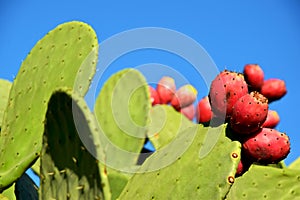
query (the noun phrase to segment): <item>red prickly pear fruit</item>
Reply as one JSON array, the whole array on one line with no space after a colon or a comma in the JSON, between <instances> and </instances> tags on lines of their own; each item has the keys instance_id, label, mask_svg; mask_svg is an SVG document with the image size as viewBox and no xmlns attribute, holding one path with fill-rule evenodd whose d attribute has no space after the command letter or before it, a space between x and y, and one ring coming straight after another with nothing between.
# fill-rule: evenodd
<instances>
[{"instance_id":1,"label":"red prickly pear fruit","mask_svg":"<svg viewBox=\"0 0 300 200\"><path fill-rule=\"evenodd\" d=\"M257 64L248 64L244 66L244 70L243 73L246 81L248 85L250 90L253 91L260 91L261 88L264 82L264 73L261 67Z\"/></svg>"},{"instance_id":2,"label":"red prickly pear fruit","mask_svg":"<svg viewBox=\"0 0 300 200\"><path fill-rule=\"evenodd\" d=\"M160 104L160 99L157 92L153 87L149 85L148 88L149 86L150 96L150 100L152 104L152 106L157 105L155 104Z\"/></svg>"},{"instance_id":3,"label":"red prickly pear fruit","mask_svg":"<svg viewBox=\"0 0 300 200\"><path fill-rule=\"evenodd\" d=\"M266 120L263 124L262 127L267 128L275 128L278 124L280 122L280 118L278 114L275 110L269 110L268 113Z\"/></svg>"},{"instance_id":4,"label":"red prickly pear fruit","mask_svg":"<svg viewBox=\"0 0 300 200\"><path fill-rule=\"evenodd\" d=\"M287 92L285 81L278 79L273 78L271 79L265 80L260 92L266 97L268 98L269 102L270 102L281 99Z\"/></svg>"},{"instance_id":5,"label":"red prickly pear fruit","mask_svg":"<svg viewBox=\"0 0 300 200\"><path fill-rule=\"evenodd\" d=\"M263 95L258 92L254 91L249 94L247 94L238 99L238 100L234 105L232 115L230 119L230 126L234 132L242 134L249 134L257 131L261 128L267 117L268 111L268 100Z\"/></svg>"},{"instance_id":6,"label":"red prickly pear fruit","mask_svg":"<svg viewBox=\"0 0 300 200\"><path fill-rule=\"evenodd\" d=\"M193 104L190 105L181 109L180 108L180 112L184 115L190 120L192 121L194 119L195 113L195 108Z\"/></svg>"},{"instance_id":7,"label":"red prickly pear fruit","mask_svg":"<svg viewBox=\"0 0 300 200\"><path fill-rule=\"evenodd\" d=\"M200 100L197 105L196 114L197 122L200 123L205 123L209 122L212 118L213 117L213 113L212 113L210 104L208 96L206 96Z\"/></svg>"},{"instance_id":8,"label":"red prickly pear fruit","mask_svg":"<svg viewBox=\"0 0 300 200\"><path fill-rule=\"evenodd\" d=\"M180 109L188 106L192 104L196 100L197 96L197 91L192 85L188 84L179 88L176 92L171 101L171 105L177 110L181 110Z\"/></svg>"},{"instance_id":9,"label":"red prickly pear fruit","mask_svg":"<svg viewBox=\"0 0 300 200\"><path fill-rule=\"evenodd\" d=\"M160 99L162 105L163 104L169 104L172 99L175 93L176 89L175 80L173 78L166 76L165 76L161 78L157 86L156 90Z\"/></svg>"},{"instance_id":10,"label":"red prickly pear fruit","mask_svg":"<svg viewBox=\"0 0 300 200\"><path fill-rule=\"evenodd\" d=\"M217 117L222 118L226 117L226 119L229 119L232 113L232 110L233 106L238 99L248 93L248 86L244 79L244 78L243 74L238 73L229 71L228 70L224 70L224 71L217 75L215 79L212 82L210 87L209 98L212 110L212 111Z\"/></svg>"},{"instance_id":11,"label":"red prickly pear fruit","mask_svg":"<svg viewBox=\"0 0 300 200\"><path fill-rule=\"evenodd\" d=\"M284 133L282 133L274 129L267 128L263 128L263 129L247 138L243 143L243 151L246 157L254 162L257 162L267 164L276 163L284 159L289 154L290 150L290 142L288 136Z\"/></svg>"}]
</instances>

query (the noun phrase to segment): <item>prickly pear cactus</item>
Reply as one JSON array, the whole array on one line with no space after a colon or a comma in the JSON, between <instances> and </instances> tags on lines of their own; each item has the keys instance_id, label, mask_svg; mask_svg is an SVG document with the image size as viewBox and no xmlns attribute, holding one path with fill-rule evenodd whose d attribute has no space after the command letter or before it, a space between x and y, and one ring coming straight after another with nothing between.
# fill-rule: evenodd
<instances>
[{"instance_id":1,"label":"prickly pear cactus","mask_svg":"<svg viewBox=\"0 0 300 200\"><path fill-rule=\"evenodd\" d=\"M234 180L236 170L240 157L240 143L231 141L225 137L225 126L221 126L216 128L206 128L201 125L197 126L195 125L179 133L179 135L168 147L156 152L145 161L138 173L133 176L129 181L119 198L120 200L143 199L168 199L172 196L172 199L224 199ZM199 154L205 140L206 135L219 135L217 142L211 152L208 153L206 157L200 159ZM219 131L223 132L220 134L211 134Z\"/></svg>"},{"instance_id":2,"label":"prickly pear cactus","mask_svg":"<svg viewBox=\"0 0 300 200\"><path fill-rule=\"evenodd\" d=\"M3 120L3 126L1 131L0 140L0 191L14 182L38 157L40 153L44 128L45 116L49 99L53 91L63 86L73 88L81 95L84 95L88 88L91 79L94 73L97 57L97 46L98 44L96 34L90 26L81 22L68 22L57 27L51 31L42 39L36 44L22 64L18 74L12 86L6 111ZM77 80L75 85L74 80Z\"/></svg>"},{"instance_id":3,"label":"prickly pear cactus","mask_svg":"<svg viewBox=\"0 0 300 200\"><path fill-rule=\"evenodd\" d=\"M45 133L43 139L43 147L41 155L41 184L40 193L41 199L101 199L110 199L110 191L105 172L99 168L98 160L92 156L101 151L99 144L94 144L98 137L96 120L89 110L83 99L75 95L71 96L70 92L66 93L62 91L58 91L52 95L48 107L46 122ZM81 139L87 144L89 144L90 152L85 147ZM78 131L85 134L80 137Z\"/></svg>"},{"instance_id":4,"label":"prickly pear cactus","mask_svg":"<svg viewBox=\"0 0 300 200\"><path fill-rule=\"evenodd\" d=\"M1 129L2 121L5 109L6 108L9 97L10 87L11 89L11 83L9 81L2 79L0 79L0 127Z\"/></svg>"},{"instance_id":5,"label":"prickly pear cactus","mask_svg":"<svg viewBox=\"0 0 300 200\"><path fill-rule=\"evenodd\" d=\"M240 200L245 199L249 200L256 199L270 199L274 200L291 199L300 199L300 170L288 169L289 168L282 169L273 167L269 167L256 165L252 165L249 170L242 176L236 179L236 180L229 192L227 196L226 200L234 200L238 199Z\"/></svg>"},{"instance_id":6,"label":"prickly pear cactus","mask_svg":"<svg viewBox=\"0 0 300 200\"><path fill-rule=\"evenodd\" d=\"M160 149L170 143L179 133L185 129L194 125L194 124L183 115L175 110L173 107L166 105L157 105L152 108L152 109L150 113L150 117L151 121L149 125L148 133L147 134L149 138L149 139L153 145L157 150Z\"/></svg>"},{"instance_id":7,"label":"prickly pear cactus","mask_svg":"<svg viewBox=\"0 0 300 200\"><path fill-rule=\"evenodd\" d=\"M110 77L104 85L97 98L94 110L96 116L103 134L101 140L105 153L105 163L112 190L113 199L119 195L126 183L129 175L121 171L132 173L135 169L134 168L137 163L141 149L142 149L145 141L148 121L149 120L148 115L151 105L148 88L145 78L137 70L131 69L125 69Z\"/></svg>"}]
</instances>

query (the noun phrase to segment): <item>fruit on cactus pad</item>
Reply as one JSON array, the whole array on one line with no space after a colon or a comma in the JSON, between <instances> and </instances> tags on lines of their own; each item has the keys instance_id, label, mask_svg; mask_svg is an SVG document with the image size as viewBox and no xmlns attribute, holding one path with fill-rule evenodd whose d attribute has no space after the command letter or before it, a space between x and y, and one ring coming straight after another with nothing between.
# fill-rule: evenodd
<instances>
[{"instance_id":1,"label":"fruit on cactus pad","mask_svg":"<svg viewBox=\"0 0 300 200\"><path fill-rule=\"evenodd\" d=\"M255 162L259 162L265 164L276 163L282 160L287 156L290 151L290 142L288 136L284 133L278 131L274 129L267 128L263 128L258 132L247 137L243 143L243 150L246 156L251 160Z\"/></svg>"},{"instance_id":2,"label":"fruit on cactus pad","mask_svg":"<svg viewBox=\"0 0 300 200\"><path fill-rule=\"evenodd\" d=\"M195 108L193 104L190 105L181 109L180 108L180 112L184 115L189 119L192 121L194 119L195 113L195 111L196 113Z\"/></svg>"},{"instance_id":3,"label":"fruit on cactus pad","mask_svg":"<svg viewBox=\"0 0 300 200\"><path fill-rule=\"evenodd\" d=\"M281 99L287 92L285 81L280 79L274 78L266 80L265 80L260 92L266 97L268 98L269 102L270 102Z\"/></svg>"},{"instance_id":4,"label":"fruit on cactus pad","mask_svg":"<svg viewBox=\"0 0 300 200\"><path fill-rule=\"evenodd\" d=\"M225 70L218 74L212 82L210 88L209 94L209 98L213 113L218 117L222 118L226 117L227 119L230 118L232 111L233 106L238 99L248 93L248 87L246 82L245 82L243 74L238 73L226 70Z\"/></svg>"},{"instance_id":5,"label":"fruit on cactus pad","mask_svg":"<svg viewBox=\"0 0 300 200\"><path fill-rule=\"evenodd\" d=\"M196 114L197 122L200 123L205 123L209 122L212 118L213 117L213 113L212 113L210 104L208 96L206 96L200 100L197 105Z\"/></svg>"},{"instance_id":6,"label":"fruit on cactus pad","mask_svg":"<svg viewBox=\"0 0 300 200\"><path fill-rule=\"evenodd\" d=\"M266 128L275 128L278 124L280 122L280 118L278 113L274 110L269 110L268 113L266 120L263 124L262 126Z\"/></svg>"},{"instance_id":7,"label":"fruit on cactus pad","mask_svg":"<svg viewBox=\"0 0 300 200\"><path fill-rule=\"evenodd\" d=\"M149 85L148 88L149 86L150 96L150 100L152 104L152 106L157 105L155 104L160 104L160 99L157 92L153 87Z\"/></svg>"},{"instance_id":8,"label":"fruit on cactus pad","mask_svg":"<svg viewBox=\"0 0 300 200\"><path fill-rule=\"evenodd\" d=\"M197 96L197 91L192 85L188 84L186 84L178 89L172 99L171 104L176 110L180 110L180 109L188 106L192 104L196 100Z\"/></svg>"},{"instance_id":9,"label":"fruit on cactus pad","mask_svg":"<svg viewBox=\"0 0 300 200\"><path fill-rule=\"evenodd\" d=\"M156 89L160 99L161 103L162 104L166 104L170 103L176 91L176 89L175 80L172 78L167 76L163 76L158 83L157 87Z\"/></svg>"},{"instance_id":10,"label":"fruit on cactus pad","mask_svg":"<svg viewBox=\"0 0 300 200\"><path fill-rule=\"evenodd\" d=\"M261 128L267 117L268 111L268 100L263 95L258 92L254 91L249 94L247 94L238 99L238 101L234 104L231 118L230 119L230 126L235 132L243 134L249 134L259 130Z\"/></svg>"},{"instance_id":11,"label":"fruit on cactus pad","mask_svg":"<svg viewBox=\"0 0 300 200\"><path fill-rule=\"evenodd\" d=\"M244 67L244 72L243 70L244 76L246 81L249 86L250 90L255 91L260 91L261 88L264 82L264 73L261 67L257 64L246 64Z\"/></svg>"}]
</instances>

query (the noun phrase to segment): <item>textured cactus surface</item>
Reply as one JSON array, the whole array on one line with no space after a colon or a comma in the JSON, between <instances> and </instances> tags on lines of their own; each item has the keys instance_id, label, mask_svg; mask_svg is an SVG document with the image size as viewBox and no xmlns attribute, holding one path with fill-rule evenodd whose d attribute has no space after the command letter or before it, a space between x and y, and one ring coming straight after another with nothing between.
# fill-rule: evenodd
<instances>
[{"instance_id":1,"label":"textured cactus surface","mask_svg":"<svg viewBox=\"0 0 300 200\"><path fill-rule=\"evenodd\" d=\"M149 138L149 139L153 145L157 150L160 149L170 143L179 133L185 129L194 125L194 124L183 115L175 110L173 107L166 105L157 105L152 108L152 109L150 113L150 117L151 121L149 125L148 133L147 134Z\"/></svg>"},{"instance_id":2,"label":"textured cactus surface","mask_svg":"<svg viewBox=\"0 0 300 200\"><path fill-rule=\"evenodd\" d=\"M53 91L58 88L63 86L70 87L76 86L76 91L83 96L89 86L89 84L95 70L97 55L97 38L95 33L91 27L86 24L79 22L70 22L60 25L50 32L36 44L22 64L18 74L12 86L6 111L3 120L0 142L0 190L7 187L21 175L40 154L46 111L48 102ZM76 84L73 82L77 80Z\"/></svg>"},{"instance_id":3,"label":"textured cactus surface","mask_svg":"<svg viewBox=\"0 0 300 200\"><path fill-rule=\"evenodd\" d=\"M148 115L151 105L148 87L145 79L137 70L129 69L125 69L110 77L104 85L96 101L94 111L98 121L104 137L101 138L102 145L104 148L106 158L105 161L108 177L113 180L110 181L113 198L119 195L127 181L127 175L121 173L124 171L132 171L138 160L139 154L144 145L146 134L146 127L148 123L149 115ZM117 169L113 171L111 168Z\"/></svg>"},{"instance_id":4,"label":"textured cactus surface","mask_svg":"<svg viewBox=\"0 0 300 200\"><path fill-rule=\"evenodd\" d=\"M112 160L118 166L129 166L132 164L136 164L138 158L138 154L134 154L140 152L144 144L146 133L146 126L148 123L148 115L151 105L147 83L143 76L137 70L131 69L125 69L111 76L104 85L97 98L94 111L100 127L105 135L109 140L109 144L104 145L108 148L106 152L108 159L111 157L116 157L121 160ZM134 153L133 155L122 159L119 149ZM109 165L110 160L106 160L108 165Z\"/></svg>"},{"instance_id":5,"label":"textured cactus surface","mask_svg":"<svg viewBox=\"0 0 300 200\"><path fill-rule=\"evenodd\" d=\"M286 168L282 169L273 167L269 167L256 165L252 165L249 170L242 176L236 179L236 181L233 185L228 194L226 200L233 200L240 199L238 200L247 199L247 200L254 199L270 199L274 200L293 199L300 199L300 170L295 170Z\"/></svg>"},{"instance_id":6,"label":"textured cactus surface","mask_svg":"<svg viewBox=\"0 0 300 200\"><path fill-rule=\"evenodd\" d=\"M9 97L10 87L11 89L11 83L9 81L2 79L0 79L0 127L1 129L2 121L5 109L6 108Z\"/></svg>"},{"instance_id":7,"label":"textured cactus surface","mask_svg":"<svg viewBox=\"0 0 300 200\"><path fill-rule=\"evenodd\" d=\"M93 144L97 135L93 135L93 131L97 128L95 119L82 98L73 95L73 100L69 94L60 91L53 94L49 103L47 114L47 118L44 137L43 138L43 146L41 156L41 186L40 193L42 199L104 199L104 189L109 190L109 186L104 176L100 175L104 173L99 167L98 161L92 155L99 150L95 149L100 144ZM78 133L80 131L85 134L83 139L87 145L89 142L89 148L94 148L90 150L92 154L84 146ZM74 122L81 123L75 126ZM108 193L107 199L110 198Z\"/></svg>"},{"instance_id":8,"label":"textured cactus surface","mask_svg":"<svg viewBox=\"0 0 300 200\"><path fill-rule=\"evenodd\" d=\"M216 199L223 199L233 183L236 169L240 158L240 143L231 141L225 137L225 126L209 129L200 125L191 127L183 131L168 147L156 152L146 160L140 169L140 173L135 174L129 181L124 190L119 198L120 200L135 199ZM205 158L199 159L199 153L207 134L211 134L211 131L222 132L213 149ZM175 162L165 167L153 171L151 170L162 165L172 160ZM183 146L187 147L185 152L181 156L178 152ZM236 155L233 158L232 154Z\"/></svg>"}]
</instances>

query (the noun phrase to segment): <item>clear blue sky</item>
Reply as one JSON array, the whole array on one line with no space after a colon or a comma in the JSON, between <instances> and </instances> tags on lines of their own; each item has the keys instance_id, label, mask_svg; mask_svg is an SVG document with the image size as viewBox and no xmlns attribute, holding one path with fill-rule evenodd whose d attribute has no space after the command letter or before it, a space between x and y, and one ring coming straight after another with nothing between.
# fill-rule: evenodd
<instances>
[{"instance_id":1,"label":"clear blue sky","mask_svg":"<svg viewBox=\"0 0 300 200\"><path fill-rule=\"evenodd\" d=\"M100 42L120 32L134 28L147 27L161 27L176 30L192 38L204 47L221 71L225 68L241 72L245 63L259 63L264 70L266 78L281 78L287 82L288 94L281 100L270 105L271 109L277 110L281 118L281 122L277 129L289 135L292 145L292 150L285 163L290 163L300 155L300 132L298 127L300 111L299 105L300 45L300 2L296 0L287 0L217 1L160 1L156 0L150 1L99 1L94 0L80 1L60 1L56 0L48 1L18 1L14 0L8 1L0 0L0 77L11 81L17 73L22 61L37 41L57 25L66 21L79 20L90 24L96 31ZM130 54L121 58L114 63L113 70L117 70L126 67L152 62L161 63L182 70L189 67L185 61L176 57L160 52L149 52ZM190 80L197 88L199 92L199 99L209 91L200 84L201 80L196 80L191 73Z\"/></svg>"}]
</instances>

